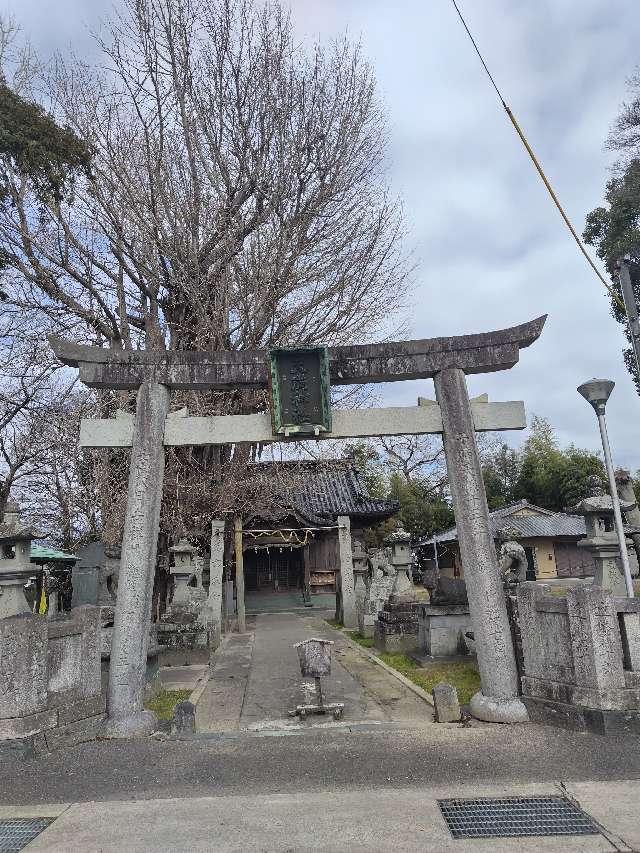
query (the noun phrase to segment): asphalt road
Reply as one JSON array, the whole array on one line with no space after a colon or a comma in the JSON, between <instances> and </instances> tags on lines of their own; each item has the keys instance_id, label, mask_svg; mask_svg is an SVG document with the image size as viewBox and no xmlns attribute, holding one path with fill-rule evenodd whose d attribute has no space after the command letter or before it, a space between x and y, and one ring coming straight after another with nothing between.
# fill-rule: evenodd
<instances>
[{"instance_id":1,"label":"asphalt road","mask_svg":"<svg viewBox=\"0 0 640 853\"><path fill-rule=\"evenodd\" d=\"M433 725L415 729L373 724L367 729L351 728L308 729L302 732L196 736L189 740L98 741L80 745L35 760L4 765L0 774L0 804L24 804L243 795L295 792L412 786L488 783L497 784L556 781L640 779L640 750L637 739L606 738L534 725L463 728L456 725Z\"/></svg>"}]
</instances>

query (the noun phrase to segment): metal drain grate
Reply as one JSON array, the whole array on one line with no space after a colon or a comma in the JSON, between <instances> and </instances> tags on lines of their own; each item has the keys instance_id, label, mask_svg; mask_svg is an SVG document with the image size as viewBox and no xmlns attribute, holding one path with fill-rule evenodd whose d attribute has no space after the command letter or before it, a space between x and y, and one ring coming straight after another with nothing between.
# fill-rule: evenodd
<instances>
[{"instance_id":1,"label":"metal drain grate","mask_svg":"<svg viewBox=\"0 0 640 853\"><path fill-rule=\"evenodd\" d=\"M599 830L588 816L564 797L547 796L549 797L478 799L454 799L438 800L438 804L453 838L503 837L561 835L599 835Z\"/></svg>"},{"instance_id":2,"label":"metal drain grate","mask_svg":"<svg viewBox=\"0 0 640 853\"><path fill-rule=\"evenodd\" d=\"M42 832L53 822L54 818L14 818L0 820L0 853L17 853Z\"/></svg>"}]
</instances>

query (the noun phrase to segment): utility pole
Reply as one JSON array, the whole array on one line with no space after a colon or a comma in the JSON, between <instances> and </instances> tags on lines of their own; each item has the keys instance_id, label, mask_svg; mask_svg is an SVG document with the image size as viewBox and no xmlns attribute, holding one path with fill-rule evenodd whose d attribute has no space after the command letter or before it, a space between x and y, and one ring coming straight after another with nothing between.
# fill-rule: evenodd
<instances>
[{"instance_id":1,"label":"utility pole","mask_svg":"<svg viewBox=\"0 0 640 853\"><path fill-rule=\"evenodd\" d=\"M627 318L638 379L640 382L640 322L637 305L632 283L629 265L630 259L630 255L625 255L619 262L619 277Z\"/></svg>"}]
</instances>

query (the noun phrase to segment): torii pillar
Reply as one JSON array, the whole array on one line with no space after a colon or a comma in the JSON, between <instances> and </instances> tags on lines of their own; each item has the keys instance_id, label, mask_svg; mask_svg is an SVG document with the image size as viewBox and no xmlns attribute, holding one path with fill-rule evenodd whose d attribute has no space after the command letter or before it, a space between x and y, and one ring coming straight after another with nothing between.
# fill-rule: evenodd
<instances>
[{"instance_id":1,"label":"torii pillar","mask_svg":"<svg viewBox=\"0 0 640 853\"><path fill-rule=\"evenodd\" d=\"M528 715L525 706L519 698L519 681L497 557L490 528L489 514L476 440L473 416L463 369L447 367L435 376L436 395L443 421L443 440L464 575L474 632L482 689L471 698L472 715L485 721L514 723L527 721Z\"/></svg>"}]
</instances>

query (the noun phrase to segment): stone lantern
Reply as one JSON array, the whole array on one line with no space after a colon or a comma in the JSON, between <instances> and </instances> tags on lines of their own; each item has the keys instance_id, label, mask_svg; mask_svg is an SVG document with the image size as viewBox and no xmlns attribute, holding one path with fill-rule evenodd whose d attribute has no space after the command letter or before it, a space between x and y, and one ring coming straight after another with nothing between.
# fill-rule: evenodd
<instances>
[{"instance_id":1,"label":"stone lantern","mask_svg":"<svg viewBox=\"0 0 640 853\"><path fill-rule=\"evenodd\" d=\"M0 618L4 618L29 613L31 609L24 594L24 586L34 571L30 561L31 551L31 542L35 535L31 529L21 525L19 507L11 501L6 506L0 529Z\"/></svg>"},{"instance_id":2,"label":"stone lantern","mask_svg":"<svg viewBox=\"0 0 640 853\"><path fill-rule=\"evenodd\" d=\"M197 548L191 546L187 540L183 538L175 545L170 547L169 552L174 556L174 564L170 569L170 573L174 579L174 590L172 602L172 606L181 605L187 605L191 603L192 599L189 588L189 584L196 572L195 556L197 552Z\"/></svg>"},{"instance_id":3,"label":"stone lantern","mask_svg":"<svg viewBox=\"0 0 640 853\"><path fill-rule=\"evenodd\" d=\"M387 537L384 541L391 551L391 557L390 562L395 572L395 577L391 595L406 597L414 594L414 586L410 575L412 564L412 554L410 544L410 536L404 529L399 529Z\"/></svg>"},{"instance_id":4,"label":"stone lantern","mask_svg":"<svg viewBox=\"0 0 640 853\"><path fill-rule=\"evenodd\" d=\"M578 541L578 547L584 548L593 555L596 568L593 584L609 591L615 596L627 597L627 592L624 575L621 567L619 543L615 527L614 508L611 496L605 493L600 487L597 492L579 502L576 506L569 508L569 512L585 516L586 538ZM624 512L634 509L635 503L620 501L620 509ZM630 541L626 541L627 548L632 545Z\"/></svg>"}]
</instances>

